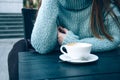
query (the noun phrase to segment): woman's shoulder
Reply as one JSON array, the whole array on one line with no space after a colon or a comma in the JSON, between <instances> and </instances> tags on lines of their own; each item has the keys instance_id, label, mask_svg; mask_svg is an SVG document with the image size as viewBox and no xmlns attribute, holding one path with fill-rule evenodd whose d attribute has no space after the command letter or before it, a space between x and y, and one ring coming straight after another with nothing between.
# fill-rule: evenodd
<instances>
[{"instance_id":1,"label":"woman's shoulder","mask_svg":"<svg viewBox=\"0 0 120 80\"><path fill-rule=\"evenodd\" d=\"M44 3L48 4L49 2L49 4L53 3L53 4L58 2L58 0L42 0L42 5Z\"/></svg>"},{"instance_id":2,"label":"woman's shoulder","mask_svg":"<svg viewBox=\"0 0 120 80\"><path fill-rule=\"evenodd\" d=\"M58 0L42 0L41 8L42 7L50 9L51 8L52 9L56 9L57 6L58 8Z\"/></svg>"}]
</instances>

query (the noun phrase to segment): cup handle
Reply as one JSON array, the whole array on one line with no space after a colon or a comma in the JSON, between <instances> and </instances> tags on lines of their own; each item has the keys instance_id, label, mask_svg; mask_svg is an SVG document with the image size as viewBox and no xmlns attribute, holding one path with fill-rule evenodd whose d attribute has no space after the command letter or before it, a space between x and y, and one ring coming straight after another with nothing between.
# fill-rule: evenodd
<instances>
[{"instance_id":1,"label":"cup handle","mask_svg":"<svg viewBox=\"0 0 120 80\"><path fill-rule=\"evenodd\" d=\"M67 46L63 45L60 47L60 51L64 54L67 55L67 54L63 49L63 48L67 48L65 47Z\"/></svg>"}]
</instances>

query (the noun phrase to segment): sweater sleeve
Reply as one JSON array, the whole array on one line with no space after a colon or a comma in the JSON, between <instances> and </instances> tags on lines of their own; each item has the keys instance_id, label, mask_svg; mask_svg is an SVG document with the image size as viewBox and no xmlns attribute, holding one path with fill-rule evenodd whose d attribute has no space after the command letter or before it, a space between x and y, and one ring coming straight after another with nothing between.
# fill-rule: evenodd
<instances>
[{"instance_id":1,"label":"sweater sleeve","mask_svg":"<svg viewBox=\"0 0 120 80\"><path fill-rule=\"evenodd\" d=\"M38 12L38 15L36 20L34 26L31 37L31 42L32 46L36 49L35 50L41 54L45 54L51 51L55 48L57 41L57 26L56 21L58 13L58 11L57 0L42 0L42 4Z\"/></svg>"},{"instance_id":2,"label":"sweater sleeve","mask_svg":"<svg viewBox=\"0 0 120 80\"><path fill-rule=\"evenodd\" d=\"M93 45L92 48L92 52L99 52L111 50L117 47L118 47L118 46L120 43L120 28L119 27L110 15L108 15L106 19L107 19L105 22L106 25L107 23L107 27L108 29L110 34L114 39L115 40L111 41L105 38L103 39L99 39L95 37L91 37L80 39L79 40L79 36L75 35L73 32L69 31L66 36L62 43L63 44L65 44L75 42L80 42L91 43ZM117 10L116 12L116 9L114 9L116 14L118 17L119 19L120 14Z\"/></svg>"}]
</instances>

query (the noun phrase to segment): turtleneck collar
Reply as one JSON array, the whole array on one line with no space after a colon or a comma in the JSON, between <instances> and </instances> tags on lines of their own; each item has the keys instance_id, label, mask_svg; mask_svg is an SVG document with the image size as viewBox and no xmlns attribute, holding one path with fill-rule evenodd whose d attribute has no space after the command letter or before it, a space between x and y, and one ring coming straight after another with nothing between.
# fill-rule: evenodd
<instances>
[{"instance_id":1,"label":"turtleneck collar","mask_svg":"<svg viewBox=\"0 0 120 80\"><path fill-rule=\"evenodd\" d=\"M83 9L87 7L91 4L92 4L92 0L58 0L61 5L65 8L71 10L79 10Z\"/></svg>"}]
</instances>

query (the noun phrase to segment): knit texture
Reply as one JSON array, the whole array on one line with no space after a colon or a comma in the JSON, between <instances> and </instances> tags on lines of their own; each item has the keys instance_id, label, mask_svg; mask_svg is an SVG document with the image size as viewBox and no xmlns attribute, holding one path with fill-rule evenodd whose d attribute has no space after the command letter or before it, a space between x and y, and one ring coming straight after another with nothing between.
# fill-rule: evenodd
<instances>
[{"instance_id":1,"label":"knit texture","mask_svg":"<svg viewBox=\"0 0 120 80\"><path fill-rule=\"evenodd\" d=\"M98 52L111 50L117 47L120 43L120 31L116 23L109 14L105 18L105 24L106 24L109 31L109 34L113 36L114 39L113 42L110 41L105 38L103 39L99 39L93 36L93 35L90 28L90 20L91 12L92 0L42 0L42 4L40 9L38 13L38 16L34 25L34 26L31 37L31 43L35 50L40 53L43 54L47 53L55 49L57 44L58 44L57 39L57 29L58 25L62 26L68 29L69 30L67 34L62 43L63 45L66 44L73 42L81 42L90 43L93 45L92 48L92 52ZM118 17L120 16L120 14L115 6L113 9Z\"/></svg>"}]
</instances>

